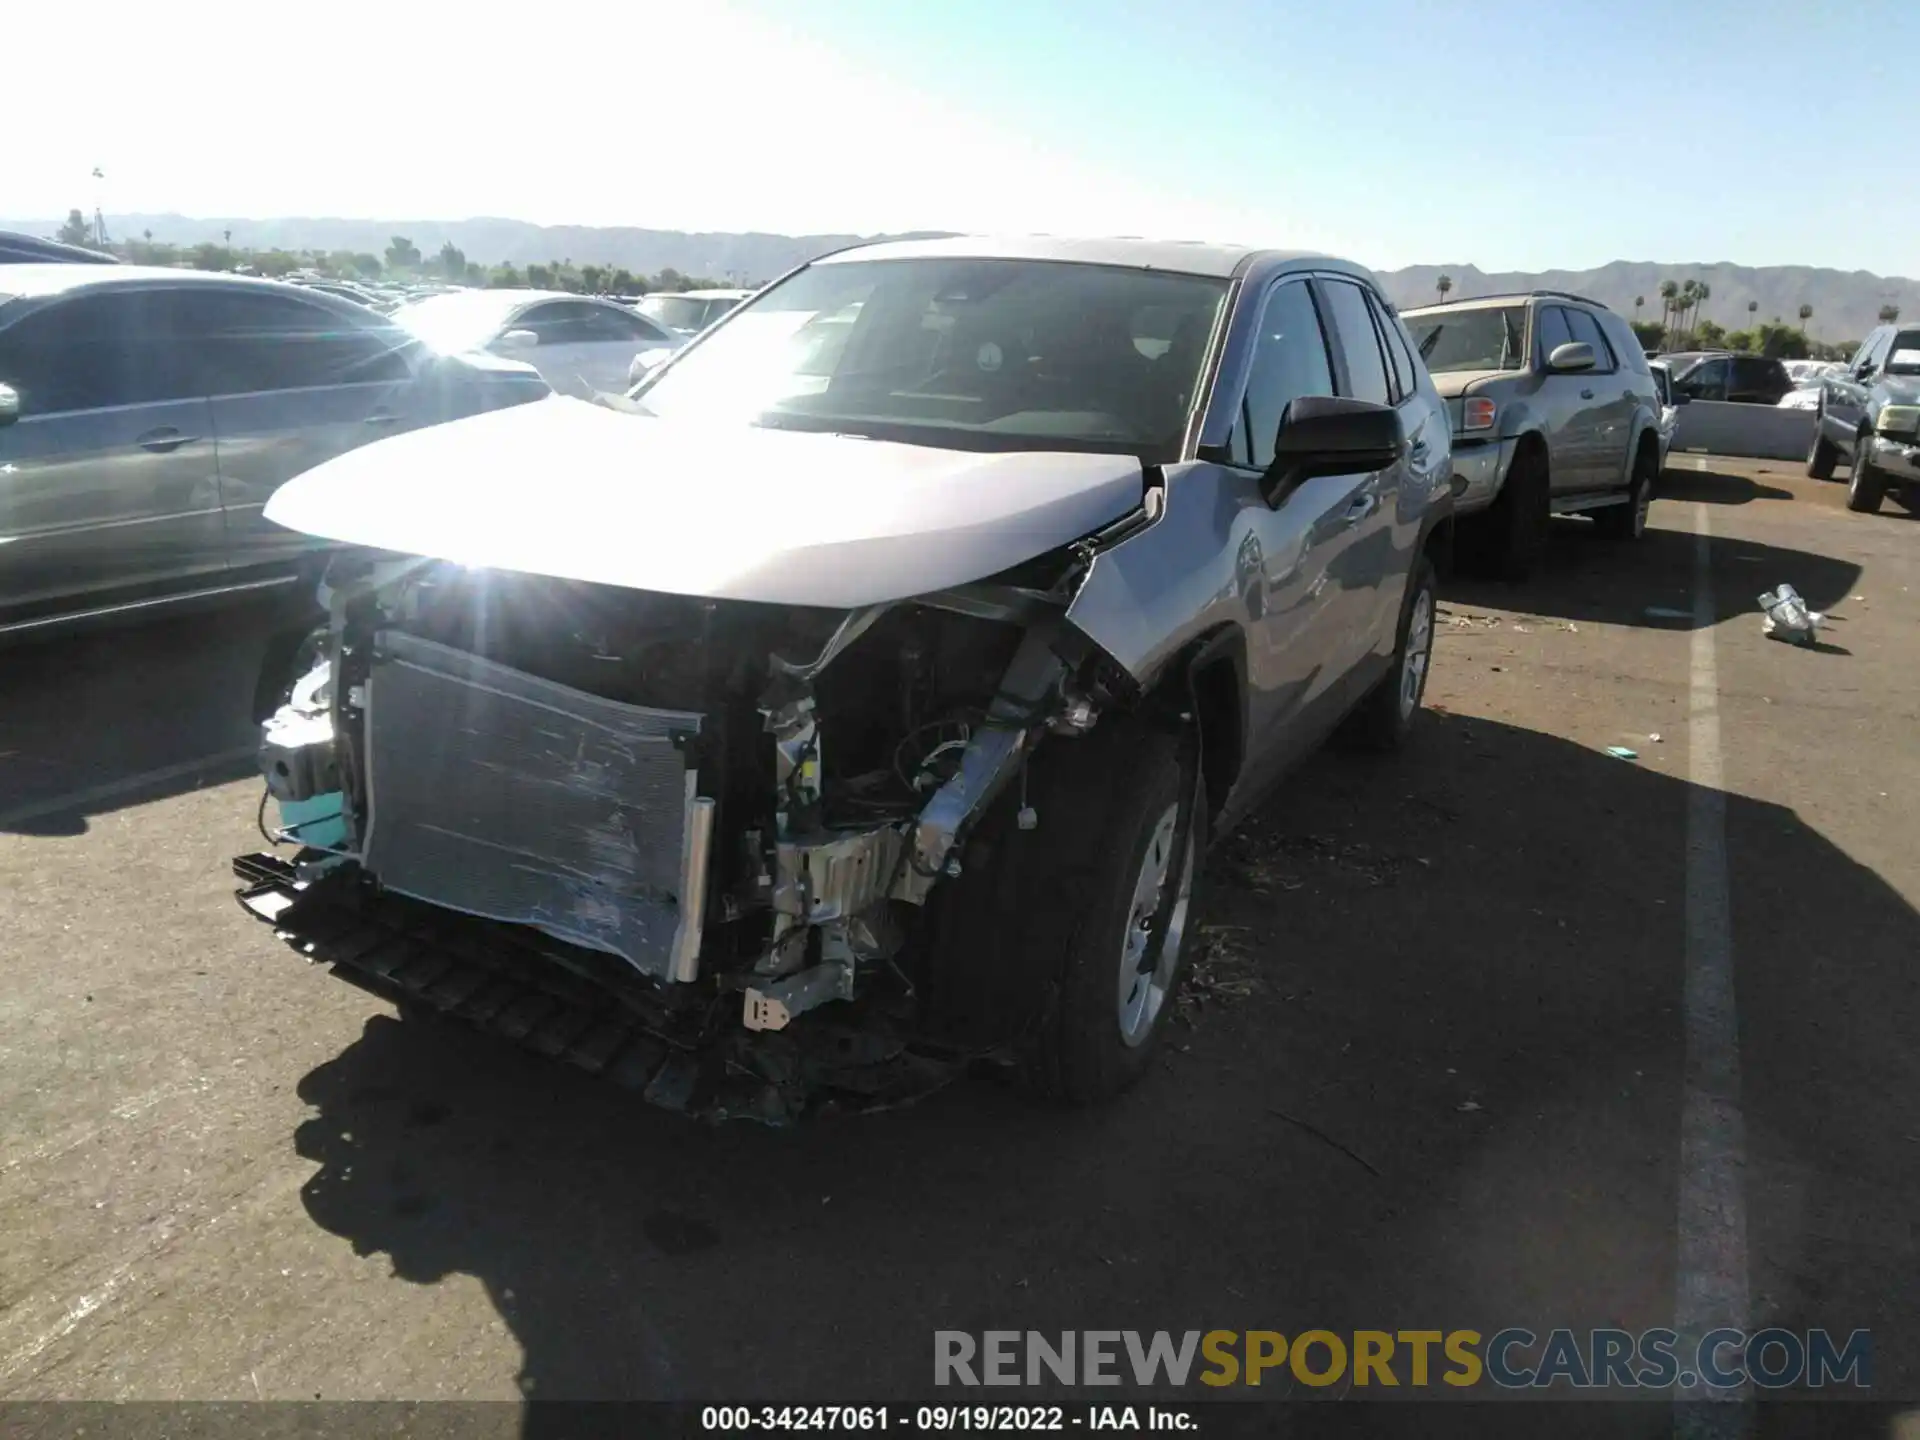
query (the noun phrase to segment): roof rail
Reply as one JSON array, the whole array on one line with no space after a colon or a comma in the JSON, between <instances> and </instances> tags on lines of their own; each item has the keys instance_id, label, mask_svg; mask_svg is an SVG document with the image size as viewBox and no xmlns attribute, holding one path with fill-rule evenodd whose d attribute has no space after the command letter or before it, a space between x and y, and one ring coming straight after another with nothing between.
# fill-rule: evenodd
<instances>
[{"instance_id":1,"label":"roof rail","mask_svg":"<svg viewBox=\"0 0 1920 1440\"><path fill-rule=\"evenodd\" d=\"M1572 300L1604 310L1611 308L1591 297L1569 291L1545 288L1525 291L1503 292L1481 295L1465 296L1456 301L1440 301L1433 304L1474 303L1490 300L1523 299L1545 297ZM1408 308L1434 308L1424 306Z\"/></svg>"}]
</instances>

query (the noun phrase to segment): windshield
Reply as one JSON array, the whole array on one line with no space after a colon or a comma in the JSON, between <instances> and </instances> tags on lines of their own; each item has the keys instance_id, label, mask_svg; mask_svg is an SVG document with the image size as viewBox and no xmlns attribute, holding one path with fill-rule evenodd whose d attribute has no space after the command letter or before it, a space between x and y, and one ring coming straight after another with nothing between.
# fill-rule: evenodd
<instances>
[{"instance_id":1,"label":"windshield","mask_svg":"<svg viewBox=\"0 0 1920 1440\"><path fill-rule=\"evenodd\" d=\"M1899 332L1894 339L1886 369L1888 374L1920 375L1920 331Z\"/></svg>"},{"instance_id":2,"label":"windshield","mask_svg":"<svg viewBox=\"0 0 1920 1440\"><path fill-rule=\"evenodd\" d=\"M647 296L637 308L642 315L670 328L683 331L697 331L706 325L710 300L678 295ZM722 312L716 307L715 316Z\"/></svg>"},{"instance_id":3,"label":"windshield","mask_svg":"<svg viewBox=\"0 0 1920 1440\"><path fill-rule=\"evenodd\" d=\"M1422 358L1432 373L1489 370L1515 370L1525 368L1525 323L1524 306L1464 310L1403 317Z\"/></svg>"},{"instance_id":4,"label":"windshield","mask_svg":"<svg viewBox=\"0 0 1920 1440\"><path fill-rule=\"evenodd\" d=\"M1176 455L1199 384L1204 354L1227 290L1227 281L1119 267L1010 259L928 258L817 263L737 309L730 320L633 392L643 409L660 416L852 433L962 448L1094 449L1164 459Z\"/></svg>"},{"instance_id":5,"label":"windshield","mask_svg":"<svg viewBox=\"0 0 1920 1440\"><path fill-rule=\"evenodd\" d=\"M453 353L481 348L494 339L521 298L504 291L464 291L430 296L403 305L392 312L390 319L404 327L436 352Z\"/></svg>"}]
</instances>

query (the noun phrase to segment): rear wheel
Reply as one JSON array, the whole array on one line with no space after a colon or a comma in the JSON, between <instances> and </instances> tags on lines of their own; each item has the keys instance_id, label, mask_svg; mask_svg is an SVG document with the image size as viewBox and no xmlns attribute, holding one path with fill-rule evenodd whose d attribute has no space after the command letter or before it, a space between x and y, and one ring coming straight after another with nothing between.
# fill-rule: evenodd
<instances>
[{"instance_id":1,"label":"rear wheel","mask_svg":"<svg viewBox=\"0 0 1920 1440\"><path fill-rule=\"evenodd\" d=\"M1839 458L1839 450L1824 433L1824 419L1823 412L1816 411L1814 431L1805 466L1806 474L1811 478L1824 481L1831 479Z\"/></svg>"},{"instance_id":2,"label":"rear wheel","mask_svg":"<svg viewBox=\"0 0 1920 1440\"><path fill-rule=\"evenodd\" d=\"M1407 597L1399 623L1393 667L1343 723L1338 738L1352 748L1384 753L1399 749L1405 743L1422 702L1432 656L1437 598L1436 572L1430 560L1422 556L1409 580Z\"/></svg>"},{"instance_id":3,"label":"rear wheel","mask_svg":"<svg viewBox=\"0 0 1920 1440\"><path fill-rule=\"evenodd\" d=\"M1856 441L1847 499L1847 509L1860 513L1878 513L1887 488L1889 478L1874 466L1871 456L1872 433L1863 431Z\"/></svg>"},{"instance_id":4,"label":"rear wheel","mask_svg":"<svg viewBox=\"0 0 1920 1440\"><path fill-rule=\"evenodd\" d=\"M1643 446L1636 457L1628 491L1628 501L1625 505L1609 507L1594 512L1596 526L1602 535L1615 541L1635 541L1643 537L1649 517L1657 458L1654 450Z\"/></svg>"}]
</instances>

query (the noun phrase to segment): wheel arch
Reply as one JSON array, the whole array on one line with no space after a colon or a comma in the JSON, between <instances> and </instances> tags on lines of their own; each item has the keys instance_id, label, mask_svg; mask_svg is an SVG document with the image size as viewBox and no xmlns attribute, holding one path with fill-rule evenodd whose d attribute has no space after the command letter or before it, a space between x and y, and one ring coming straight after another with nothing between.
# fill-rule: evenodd
<instances>
[{"instance_id":1,"label":"wheel arch","mask_svg":"<svg viewBox=\"0 0 1920 1440\"><path fill-rule=\"evenodd\" d=\"M1245 766L1248 724L1245 634L1235 625L1223 625L1193 640L1172 658L1146 692L1142 706L1159 724L1193 733L1210 821L1218 822Z\"/></svg>"},{"instance_id":2,"label":"wheel arch","mask_svg":"<svg viewBox=\"0 0 1920 1440\"><path fill-rule=\"evenodd\" d=\"M1551 478L1551 453L1543 431L1536 425L1531 425L1513 437L1514 452L1508 466L1508 474L1523 457L1537 458Z\"/></svg>"},{"instance_id":3,"label":"wheel arch","mask_svg":"<svg viewBox=\"0 0 1920 1440\"><path fill-rule=\"evenodd\" d=\"M1656 476L1659 468L1660 440L1657 425L1643 421L1641 424L1631 452L1632 459L1636 464L1644 456L1650 459ZM1630 466L1627 483L1631 484L1633 471Z\"/></svg>"}]
</instances>

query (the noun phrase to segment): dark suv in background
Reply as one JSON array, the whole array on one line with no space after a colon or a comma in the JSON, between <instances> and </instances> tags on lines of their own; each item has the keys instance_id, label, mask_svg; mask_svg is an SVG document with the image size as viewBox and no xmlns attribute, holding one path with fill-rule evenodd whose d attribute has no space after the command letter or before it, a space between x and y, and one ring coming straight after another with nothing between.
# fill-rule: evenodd
<instances>
[{"instance_id":1,"label":"dark suv in background","mask_svg":"<svg viewBox=\"0 0 1920 1440\"><path fill-rule=\"evenodd\" d=\"M1725 352L1677 352L1659 357L1671 375L1674 392L1691 400L1775 405L1796 386L1779 359Z\"/></svg>"},{"instance_id":2,"label":"dark suv in background","mask_svg":"<svg viewBox=\"0 0 1920 1440\"><path fill-rule=\"evenodd\" d=\"M1460 562L1516 580L1526 578L1538 561L1551 514L1589 513L1606 534L1629 541L1642 535L1661 462L1660 399L1645 355L1625 321L1598 302L1565 292L1537 291L1464 300L1405 311L1402 316L1451 413L1454 471L1464 485L1457 499Z\"/></svg>"},{"instance_id":3,"label":"dark suv in background","mask_svg":"<svg viewBox=\"0 0 1920 1440\"><path fill-rule=\"evenodd\" d=\"M1888 489L1905 486L1910 497L1920 492L1920 327L1888 324L1871 331L1842 374L1823 376L1815 430L1807 463L1808 475L1827 480L1843 455L1851 461L1848 508L1863 513L1876 513Z\"/></svg>"},{"instance_id":4,"label":"dark suv in background","mask_svg":"<svg viewBox=\"0 0 1920 1440\"><path fill-rule=\"evenodd\" d=\"M305 469L381 436L548 396L552 391L532 368L513 360L436 355L370 309L308 289L228 275L116 265L59 264L0 267L0 509L7 541L0 545L0 637L286 586L318 543L264 519L263 506L279 485Z\"/></svg>"}]
</instances>

